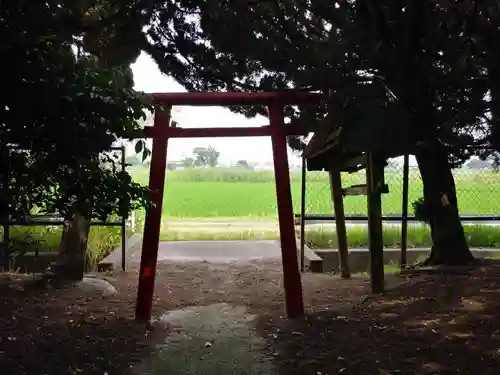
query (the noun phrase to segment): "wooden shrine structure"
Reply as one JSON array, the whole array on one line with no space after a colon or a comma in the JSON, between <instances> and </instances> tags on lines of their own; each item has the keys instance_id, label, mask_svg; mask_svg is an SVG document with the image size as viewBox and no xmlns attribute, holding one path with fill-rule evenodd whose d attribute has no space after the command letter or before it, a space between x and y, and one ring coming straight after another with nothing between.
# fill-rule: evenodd
<instances>
[{"instance_id":1,"label":"wooden shrine structure","mask_svg":"<svg viewBox=\"0 0 500 375\"><path fill-rule=\"evenodd\" d=\"M400 109L382 107L374 105L365 109L352 124L326 124L314 134L303 153L309 171L325 170L329 172L337 235L340 270L343 278L350 278L346 224L343 200L345 196L366 195L367 199L371 286L374 293L382 292L384 288L384 273L381 196L389 191L384 179L384 169L387 159L405 155L405 174L403 182L403 202L408 200L408 156L415 144L415 136L410 125L411 120L406 112ZM347 187L342 187L341 172L352 173L366 169L366 184ZM402 233L402 237L406 240L406 233Z\"/></svg>"}]
</instances>

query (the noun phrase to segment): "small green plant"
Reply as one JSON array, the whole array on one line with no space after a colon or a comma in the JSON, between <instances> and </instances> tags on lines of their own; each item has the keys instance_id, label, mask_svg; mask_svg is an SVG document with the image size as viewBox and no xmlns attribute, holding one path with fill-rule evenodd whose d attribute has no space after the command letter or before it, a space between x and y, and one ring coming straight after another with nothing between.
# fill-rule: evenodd
<instances>
[{"instance_id":1,"label":"small green plant","mask_svg":"<svg viewBox=\"0 0 500 375\"><path fill-rule=\"evenodd\" d=\"M423 197L420 197L412 203L412 206L416 220L420 221L420 222L428 224L430 221L431 215L429 207L426 204Z\"/></svg>"}]
</instances>

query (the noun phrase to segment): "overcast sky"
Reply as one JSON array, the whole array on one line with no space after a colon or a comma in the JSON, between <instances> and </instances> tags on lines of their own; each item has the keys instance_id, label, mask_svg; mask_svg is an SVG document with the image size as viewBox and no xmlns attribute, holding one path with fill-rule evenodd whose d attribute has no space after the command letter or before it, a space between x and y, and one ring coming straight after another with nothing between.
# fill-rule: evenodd
<instances>
[{"instance_id":1,"label":"overcast sky","mask_svg":"<svg viewBox=\"0 0 500 375\"><path fill-rule=\"evenodd\" d=\"M169 141L168 160L179 160L191 154L192 149L198 146L212 146L220 152L220 162L225 163L234 163L238 160L242 159L252 162L261 162L272 161L271 143L269 137L256 137L252 138L211 138L177 139ZM175 110L173 118L183 127L234 127L257 126L268 124L268 120L263 117L248 119L241 115L233 113L227 109L219 107L192 107L184 106ZM149 93L158 92L182 92L187 90L173 79L161 73L153 60L145 54L141 54L136 63L131 66L134 74L135 89ZM296 163L300 160L290 152L291 161Z\"/></svg>"}]
</instances>

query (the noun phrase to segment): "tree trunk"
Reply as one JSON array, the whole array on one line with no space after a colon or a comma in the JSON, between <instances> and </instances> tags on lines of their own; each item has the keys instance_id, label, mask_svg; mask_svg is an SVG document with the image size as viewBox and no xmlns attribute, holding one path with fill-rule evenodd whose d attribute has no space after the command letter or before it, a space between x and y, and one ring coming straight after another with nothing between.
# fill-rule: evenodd
<instances>
[{"instance_id":1,"label":"tree trunk","mask_svg":"<svg viewBox=\"0 0 500 375\"><path fill-rule=\"evenodd\" d=\"M473 261L474 257L470 251L459 216L455 184L446 152L439 144L432 148L420 149L416 156L423 182L424 198L426 209L429 213L429 224L431 232L432 244L430 256L423 264L428 265L463 265Z\"/></svg>"},{"instance_id":2,"label":"tree trunk","mask_svg":"<svg viewBox=\"0 0 500 375\"><path fill-rule=\"evenodd\" d=\"M78 212L75 212L66 219L64 223L64 227L60 243L58 260L53 268L56 278L72 281L78 281L83 279L85 269L87 245L90 228L90 220Z\"/></svg>"}]
</instances>

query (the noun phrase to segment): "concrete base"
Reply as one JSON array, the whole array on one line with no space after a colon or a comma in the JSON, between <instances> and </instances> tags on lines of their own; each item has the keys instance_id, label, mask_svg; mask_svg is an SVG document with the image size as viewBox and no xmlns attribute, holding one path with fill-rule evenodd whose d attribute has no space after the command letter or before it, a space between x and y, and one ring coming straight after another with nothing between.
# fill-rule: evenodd
<instances>
[{"instance_id":1,"label":"concrete base","mask_svg":"<svg viewBox=\"0 0 500 375\"><path fill-rule=\"evenodd\" d=\"M369 268L369 254L368 249L349 249L349 264L352 272L355 273L366 272ZM323 261L323 272L339 272L339 261L337 249L314 249L314 251ZM407 264L414 264L423 260L429 255L429 249L421 248L412 248L407 250ZM395 264L399 265L400 261L401 253L400 249L391 249L384 249L384 264L388 265ZM496 255L500 255L500 249L470 249L476 258L490 258Z\"/></svg>"},{"instance_id":2,"label":"concrete base","mask_svg":"<svg viewBox=\"0 0 500 375\"><path fill-rule=\"evenodd\" d=\"M122 256L125 256L126 259L132 254L140 250L142 245L142 236L138 234L134 234L126 240L125 254L122 253L121 245L119 246L112 252L98 263L97 270L100 272L112 271L112 270L121 268Z\"/></svg>"},{"instance_id":3,"label":"concrete base","mask_svg":"<svg viewBox=\"0 0 500 375\"><path fill-rule=\"evenodd\" d=\"M314 273L320 273L324 272L323 269L323 259L312 250L304 243L304 266L305 270ZM300 246L300 238L296 237L297 253L299 262L299 266L301 261Z\"/></svg>"}]
</instances>

